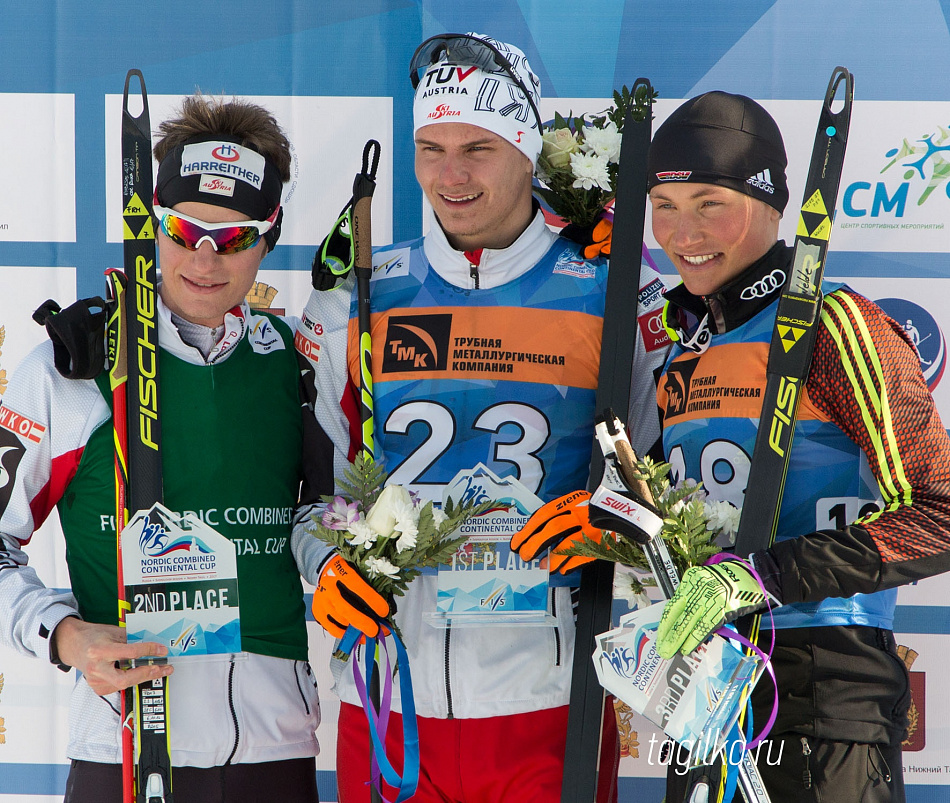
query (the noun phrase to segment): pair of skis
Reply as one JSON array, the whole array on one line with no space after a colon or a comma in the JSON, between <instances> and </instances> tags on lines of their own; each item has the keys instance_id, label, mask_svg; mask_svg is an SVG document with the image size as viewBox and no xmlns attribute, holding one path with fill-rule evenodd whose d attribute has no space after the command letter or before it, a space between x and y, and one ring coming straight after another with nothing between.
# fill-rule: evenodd
<instances>
[{"instance_id":1,"label":"pair of skis","mask_svg":"<svg viewBox=\"0 0 950 803\"><path fill-rule=\"evenodd\" d=\"M124 271L107 271L107 293L111 302L107 333L108 368L112 395L115 468L119 624L124 628L130 607L123 578L121 535L132 514L162 501L161 438L158 393L157 279L154 224L151 211L152 183L151 139L146 89L141 71L128 71L123 94L122 135L122 182ZM123 691L122 703L123 803L172 803L167 678L160 678ZM130 81L135 76L139 81L142 110L136 117L129 108Z\"/></svg>"}]
</instances>

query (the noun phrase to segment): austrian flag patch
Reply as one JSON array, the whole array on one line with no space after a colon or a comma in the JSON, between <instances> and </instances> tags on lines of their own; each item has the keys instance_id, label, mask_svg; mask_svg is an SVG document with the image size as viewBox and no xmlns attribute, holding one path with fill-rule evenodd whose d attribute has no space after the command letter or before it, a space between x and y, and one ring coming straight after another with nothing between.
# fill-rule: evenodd
<instances>
[{"instance_id":1,"label":"austrian flag patch","mask_svg":"<svg viewBox=\"0 0 950 803\"><path fill-rule=\"evenodd\" d=\"M34 443L40 443L46 431L46 427L14 411L7 406L0 405L0 426L17 435Z\"/></svg>"}]
</instances>

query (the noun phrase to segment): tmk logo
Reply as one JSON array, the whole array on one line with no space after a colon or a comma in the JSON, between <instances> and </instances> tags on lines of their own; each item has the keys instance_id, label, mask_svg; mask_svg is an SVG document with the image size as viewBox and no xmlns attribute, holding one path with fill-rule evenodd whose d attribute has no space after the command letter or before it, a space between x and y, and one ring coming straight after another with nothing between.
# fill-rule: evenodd
<instances>
[{"instance_id":1,"label":"tmk logo","mask_svg":"<svg viewBox=\"0 0 950 803\"><path fill-rule=\"evenodd\" d=\"M448 314L411 316L393 316L388 319L387 330L384 347L382 373L430 371L445 370L447 364L452 316Z\"/></svg>"},{"instance_id":2,"label":"tmk logo","mask_svg":"<svg viewBox=\"0 0 950 803\"><path fill-rule=\"evenodd\" d=\"M938 125L938 131L915 140L914 145L904 137L900 147L889 150L883 155L889 160L881 170L883 174L903 168L902 181L897 187L892 189L882 182L873 183L865 181L853 182L843 192L842 209L848 217L863 217L869 214L873 218L881 216L881 212L892 213L897 218L903 217L912 186L917 194L916 205L921 206L938 190L950 198L950 161L943 155L950 151L950 130Z\"/></svg>"},{"instance_id":3,"label":"tmk logo","mask_svg":"<svg viewBox=\"0 0 950 803\"><path fill-rule=\"evenodd\" d=\"M240 154L236 146L228 143L222 143L212 150L212 156L217 159L227 162L237 162L240 158Z\"/></svg>"}]
</instances>

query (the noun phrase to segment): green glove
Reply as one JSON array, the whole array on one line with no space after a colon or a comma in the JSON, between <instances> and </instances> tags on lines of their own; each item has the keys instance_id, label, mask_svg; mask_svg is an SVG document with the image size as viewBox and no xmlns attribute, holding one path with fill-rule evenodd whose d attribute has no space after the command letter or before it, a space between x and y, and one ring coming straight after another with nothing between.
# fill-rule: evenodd
<instances>
[{"instance_id":1,"label":"green glove","mask_svg":"<svg viewBox=\"0 0 950 803\"><path fill-rule=\"evenodd\" d=\"M658 627L656 647L662 658L669 659L679 650L685 655L691 652L719 627L765 605L765 594L754 576L739 561L727 560L714 565L689 568L684 574L675 594L666 604Z\"/></svg>"}]
</instances>

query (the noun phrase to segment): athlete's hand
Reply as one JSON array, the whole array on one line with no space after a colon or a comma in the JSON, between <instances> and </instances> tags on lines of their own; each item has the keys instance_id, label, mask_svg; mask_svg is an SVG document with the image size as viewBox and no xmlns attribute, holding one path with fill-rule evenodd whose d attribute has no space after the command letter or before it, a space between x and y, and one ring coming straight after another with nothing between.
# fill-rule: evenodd
<instances>
[{"instance_id":1,"label":"athlete's hand","mask_svg":"<svg viewBox=\"0 0 950 803\"><path fill-rule=\"evenodd\" d=\"M363 579L354 567L337 554L333 554L327 561L322 571L313 597L312 610L315 618L333 637L342 638L348 626L352 625L369 637L376 637L380 630L375 617L386 618L391 611L385 599Z\"/></svg>"},{"instance_id":2,"label":"athlete's hand","mask_svg":"<svg viewBox=\"0 0 950 803\"><path fill-rule=\"evenodd\" d=\"M685 572L675 594L666 604L658 627L656 647L661 657L669 659L679 650L683 655L690 653L722 625L765 606L765 595L757 580L745 566L734 560L726 560L711 566L692 567Z\"/></svg>"},{"instance_id":3,"label":"athlete's hand","mask_svg":"<svg viewBox=\"0 0 950 803\"><path fill-rule=\"evenodd\" d=\"M579 226L575 224L569 224L560 231L562 235L583 246L583 256L587 259L593 259L601 255L609 258L611 251L611 244L613 223L612 219L602 218L587 226Z\"/></svg>"},{"instance_id":4,"label":"athlete's hand","mask_svg":"<svg viewBox=\"0 0 950 803\"><path fill-rule=\"evenodd\" d=\"M588 501L591 495L586 491L577 491L547 503L537 510L529 519L522 530L512 535L511 548L525 561L533 560L543 550L553 547L548 559L548 567L551 572L558 571L565 574L595 559L590 557L569 556L558 553L583 540L584 535L599 543L603 536L602 531L591 524L588 518Z\"/></svg>"},{"instance_id":5,"label":"athlete's hand","mask_svg":"<svg viewBox=\"0 0 950 803\"><path fill-rule=\"evenodd\" d=\"M164 645L151 642L127 644L125 630L117 626L89 623L75 617L67 617L60 622L51 635L53 653L63 664L74 667L82 673L93 692L102 696L161 677L170 675L174 671L171 665L160 665L142 666L131 669L119 669L119 663L148 656L166 656L168 651Z\"/></svg>"}]
</instances>

